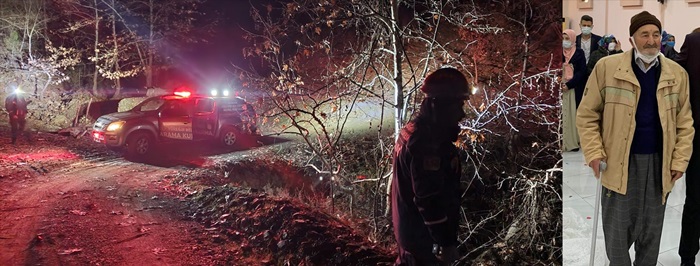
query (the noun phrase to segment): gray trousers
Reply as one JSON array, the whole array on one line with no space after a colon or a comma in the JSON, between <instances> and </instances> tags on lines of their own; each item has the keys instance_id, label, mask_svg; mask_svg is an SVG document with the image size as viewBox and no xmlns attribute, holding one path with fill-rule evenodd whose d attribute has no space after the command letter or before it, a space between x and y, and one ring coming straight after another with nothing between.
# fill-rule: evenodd
<instances>
[{"instance_id":1,"label":"gray trousers","mask_svg":"<svg viewBox=\"0 0 700 266\"><path fill-rule=\"evenodd\" d=\"M649 265L656 266L657 262L662 231L665 207L662 203L663 194L661 168L661 158L659 154L632 154L630 158L628 184L626 196L603 188L601 200L602 212L602 221L607 255L611 266L627 266L632 264L628 251L633 243L635 247L635 256L634 265L644 266Z\"/></svg>"}]
</instances>

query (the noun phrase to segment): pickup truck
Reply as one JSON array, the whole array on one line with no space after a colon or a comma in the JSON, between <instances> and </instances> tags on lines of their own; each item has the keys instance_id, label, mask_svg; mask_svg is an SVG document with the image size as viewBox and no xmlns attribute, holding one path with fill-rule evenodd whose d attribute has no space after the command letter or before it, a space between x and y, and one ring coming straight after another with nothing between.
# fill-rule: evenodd
<instances>
[{"instance_id":1,"label":"pickup truck","mask_svg":"<svg viewBox=\"0 0 700 266\"><path fill-rule=\"evenodd\" d=\"M125 150L128 156L141 159L152 153L156 145L180 141L200 141L209 140L216 141L227 147L232 147L240 138L257 136L257 127L255 121L256 114L252 106L243 99L238 97L220 97L204 95L194 95L189 92L176 92L171 95L152 96L128 111L109 114L99 117L93 126L92 135L93 140L104 144L112 150Z\"/></svg>"}]
</instances>

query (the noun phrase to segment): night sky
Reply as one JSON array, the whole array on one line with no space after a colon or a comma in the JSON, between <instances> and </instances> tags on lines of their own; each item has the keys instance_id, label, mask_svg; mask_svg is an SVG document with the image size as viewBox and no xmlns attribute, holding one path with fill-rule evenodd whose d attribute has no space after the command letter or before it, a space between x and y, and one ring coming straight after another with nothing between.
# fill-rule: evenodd
<instances>
[{"instance_id":1,"label":"night sky","mask_svg":"<svg viewBox=\"0 0 700 266\"><path fill-rule=\"evenodd\" d=\"M206 19L215 19L217 24L211 33L201 32L195 33L207 42L188 45L186 49L179 51L181 57L176 61L179 77L186 78L188 83L200 83L190 85L213 86L232 82L233 76L230 71L232 63L244 66L248 65L243 58L242 49L248 45L242 38L244 31L240 28L252 29L253 23L249 15L250 5L249 0L210 0L205 4L204 11L207 15ZM211 21L202 21L201 23L207 24Z\"/></svg>"}]
</instances>

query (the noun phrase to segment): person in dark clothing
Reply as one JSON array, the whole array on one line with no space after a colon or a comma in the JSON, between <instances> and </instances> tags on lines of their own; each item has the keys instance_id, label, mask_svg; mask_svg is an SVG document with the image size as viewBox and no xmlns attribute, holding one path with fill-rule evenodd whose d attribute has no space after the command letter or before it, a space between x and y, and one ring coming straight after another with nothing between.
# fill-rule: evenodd
<instances>
[{"instance_id":1,"label":"person in dark clothing","mask_svg":"<svg viewBox=\"0 0 700 266\"><path fill-rule=\"evenodd\" d=\"M675 43L675 36L668 34L668 37L662 51L663 55L668 58L673 60L677 60L678 58L678 52L674 49Z\"/></svg>"},{"instance_id":2,"label":"person in dark clothing","mask_svg":"<svg viewBox=\"0 0 700 266\"><path fill-rule=\"evenodd\" d=\"M592 33L593 23L593 18L588 15L583 15L580 20L581 34L576 36L576 48L579 48L583 50L585 57L586 64L589 60L591 53L599 48L598 43L601 38L601 36Z\"/></svg>"},{"instance_id":3,"label":"person in dark clothing","mask_svg":"<svg viewBox=\"0 0 700 266\"><path fill-rule=\"evenodd\" d=\"M694 149L690 159L685 178L686 186L686 197L682 215L681 239L678 252L681 258L681 265L695 265L695 258L700 248L699 244L700 238L700 152L697 147L700 147L700 137L696 136L693 140ZM687 35L681 48L676 61L688 72L689 80L691 109L694 121L699 121L700 117L700 28L698 28L692 33ZM697 132L700 125L696 122L694 126Z\"/></svg>"},{"instance_id":4,"label":"person in dark clothing","mask_svg":"<svg viewBox=\"0 0 700 266\"><path fill-rule=\"evenodd\" d=\"M561 101L562 109L561 117L562 133L562 151L578 151L580 147L579 142L579 138L575 123L576 111L582 95L583 88L586 71L585 68L585 60L582 50L575 47L572 41L574 34L574 30L568 29L563 31L562 35L563 41L562 40L563 55L561 93L562 97Z\"/></svg>"},{"instance_id":5,"label":"person in dark clothing","mask_svg":"<svg viewBox=\"0 0 700 266\"><path fill-rule=\"evenodd\" d=\"M621 53L623 52L618 42L614 35L610 34L611 35L606 35L599 41L598 46L599 44L599 49L593 52L592 53L588 62L587 67L587 76L591 76L590 75L596 63L602 58L609 55Z\"/></svg>"},{"instance_id":6,"label":"person in dark clothing","mask_svg":"<svg viewBox=\"0 0 700 266\"><path fill-rule=\"evenodd\" d=\"M574 39L574 33L572 29L563 30L563 61L564 73L562 85L562 90L565 92L572 89L574 90L575 96L576 107L577 109L583 96L583 93L587 79L586 61L583 50L574 47L576 45L570 42Z\"/></svg>"},{"instance_id":7,"label":"person in dark clothing","mask_svg":"<svg viewBox=\"0 0 700 266\"><path fill-rule=\"evenodd\" d=\"M15 144L18 134L22 134L29 138L28 134L24 131L25 123L26 123L25 119L27 112L27 101L24 96L22 90L17 89L5 98L5 108L9 116L9 120L11 128L11 136L12 144Z\"/></svg>"},{"instance_id":8,"label":"person in dark clothing","mask_svg":"<svg viewBox=\"0 0 700 266\"><path fill-rule=\"evenodd\" d=\"M459 190L460 185L461 171L458 150L453 144L461 130L458 124L466 116L462 107L471 94L469 85L463 74L454 68L443 68L429 74L420 90L425 94L417 116L402 129L394 148L393 169L393 177L391 187L391 204L394 233L399 249L399 255L395 265L449 265L458 259L457 247L458 243L457 237L461 194Z\"/></svg>"}]
</instances>

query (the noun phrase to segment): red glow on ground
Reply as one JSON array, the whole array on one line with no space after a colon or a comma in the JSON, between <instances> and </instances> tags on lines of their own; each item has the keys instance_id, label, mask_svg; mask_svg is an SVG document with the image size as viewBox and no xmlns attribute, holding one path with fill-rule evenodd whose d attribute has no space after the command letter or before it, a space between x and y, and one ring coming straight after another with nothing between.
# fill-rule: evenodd
<instances>
[{"instance_id":1,"label":"red glow on ground","mask_svg":"<svg viewBox=\"0 0 700 266\"><path fill-rule=\"evenodd\" d=\"M12 154L0 153L0 161L10 163L14 163L28 161L41 161L39 162L49 161L70 160L79 158L79 156L69 151L65 150L60 150L53 149L49 150L37 150L31 151L24 153L16 153Z\"/></svg>"}]
</instances>

